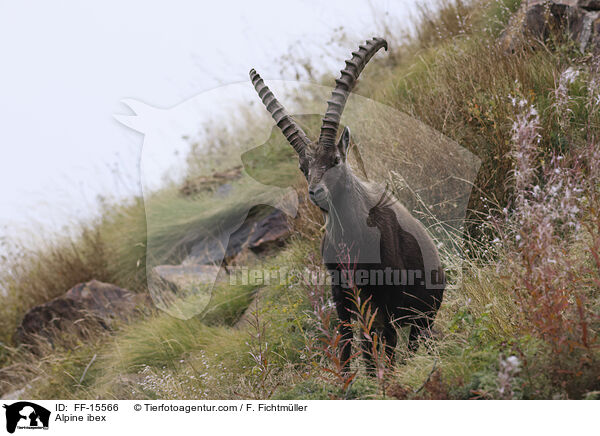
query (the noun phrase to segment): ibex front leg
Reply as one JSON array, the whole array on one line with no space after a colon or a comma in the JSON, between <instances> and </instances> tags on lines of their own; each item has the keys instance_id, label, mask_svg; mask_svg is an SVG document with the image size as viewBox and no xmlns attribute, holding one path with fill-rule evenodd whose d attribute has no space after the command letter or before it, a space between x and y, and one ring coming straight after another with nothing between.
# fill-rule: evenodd
<instances>
[{"instance_id":1,"label":"ibex front leg","mask_svg":"<svg viewBox=\"0 0 600 436\"><path fill-rule=\"evenodd\" d=\"M350 361L352 345L353 333L351 323L351 319L350 302L347 297L347 291L338 285L332 285L332 292L339 321L338 331L340 335L339 352L340 363L342 366L345 373L349 372Z\"/></svg>"}]
</instances>

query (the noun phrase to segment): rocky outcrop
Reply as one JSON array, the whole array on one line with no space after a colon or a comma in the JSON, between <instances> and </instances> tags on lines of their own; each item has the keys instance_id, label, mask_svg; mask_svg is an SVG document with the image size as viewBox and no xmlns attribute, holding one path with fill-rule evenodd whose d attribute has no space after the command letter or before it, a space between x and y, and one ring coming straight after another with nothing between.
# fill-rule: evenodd
<instances>
[{"instance_id":1,"label":"rocky outcrop","mask_svg":"<svg viewBox=\"0 0 600 436\"><path fill-rule=\"evenodd\" d=\"M180 189L180 193L185 196L192 196L203 192L212 191L224 190L223 186L231 186L229 182L236 180L241 178L242 170L242 166L235 166L233 168L223 171L213 173L209 176L200 176L186 179Z\"/></svg>"},{"instance_id":2,"label":"rocky outcrop","mask_svg":"<svg viewBox=\"0 0 600 436\"><path fill-rule=\"evenodd\" d=\"M232 274L236 274L234 267L252 266L256 264L259 258L282 246L285 240L291 233L291 224L288 219L297 215L298 197L291 183L297 178L295 173L286 183L274 183L277 177L266 177L267 180L260 180L260 175L269 172L270 161L264 157L268 155L264 147L256 147L252 150L243 154L242 164L225 171L187 180L179 191L179 196L184 196L190 207L184 211L199 215L187 217L187 222L183 224L177 240L173 240L169 247L160 239L148 243L148 247L157 246L156 252L147 252L148 290L156 307L178 318L188 319L201 313L208 307L214 291L228 287Z\"/></svg>"},{"instance_id":3,"label":"rocky outcrop","mask_svg":"<svg viewBox=\"0 0 600 436\"><path fill-rule=\"evenodd\" d=\"M214 282L219 278L222 282L226 279L224 271L220 267L212 265L186 264L179 265L159 265L152 270L165 285L175 292L184 292L189 289L194 289L205 284Z\"/></svg>"},{"instance_id":4,"label":"rocky outcrop","mask_svg":"<svg viewBox=\"0 0 600 436\"><path fill-rule=\"evenodd\" d=\"M203 288L211 288L214 282L227 280L227 275L224 269L219 266L223 262L225 266L247 266L263 253L282 244L285 239L290 235L291 229L285 214L278 209L274 209L266 213L259 213L246 219L240 227L230 237L224 254L223 248L218 239L209 237L200 239L194 243L187 258L180 265L158 265L152 269L155 283L162 283L164 289L169 289L179 296L187 295L191 289L193 294L199 294Z\"/></svg>"},{"instance_id":5,"label":"rocky outcrop","mask_svg":"<svg viewBox=\"0 0 600 436\"><path fill-rule=\"evenodd\" d=\"M231 234L224 256L226 262L230 259L234 258L244 250L251 250L256 252L265 250L271 245L283 240L289 235L291 230L286 215L278 209L274 209L266 214L260 214L255 217L249 217L235 232ZM222 247L213 239L202 239L193 245L187 263L206 264L220 263L223 258Z\"/></svg>"},{"instance_id":6,"label":"rocky outcrop","mask_svg":"<svg viewBox=\"0 0 600 436\"><path fill-rule=\"evenodd\" d=\"M149 302L146 295L138 295L114 285L93 280L89 282L78 284L63 295L41 305L33 307L25 315L15 334L15 343L34 346L40 341L45 341L52 344L57 337L66 333L83 338L96 333L99 327L106 330L111 329L115 321L119 320L123 321L132 317L143 307L148 307Z\"/></svg>"},{"instance_id":7,"label":"rocky outcrop","mask_svg":"<svg viewBox=\"0 0 600 436\"><path fill-rule=\"evenodd\" d=\"M564 0L552 1L531 0L523 2L519 10L513 15L507 27L501 35L499 41L502 47L507 51L514 51L530 41L546 41L552 33L558 36L566 35L576 42L582 52L589 48L597 50L600 42L600 0Z\"/></svg>"}]
</instances>

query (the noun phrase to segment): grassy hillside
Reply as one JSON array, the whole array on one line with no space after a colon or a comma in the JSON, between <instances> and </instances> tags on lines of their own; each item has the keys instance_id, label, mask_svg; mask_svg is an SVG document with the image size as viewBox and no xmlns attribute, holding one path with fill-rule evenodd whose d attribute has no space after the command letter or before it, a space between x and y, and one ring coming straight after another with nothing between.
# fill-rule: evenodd
<instances>
[{"instance_id":1,"label":"grassy hillside","mask_svg":"<svg viewBox=\"0 0 600 436\"><path fill-rule=\"evenodd\" d=\"M185 322L158 311L85 343L66 337L63 344L44 349L41 359L12 343L12 334L27 309L64 293L73 285L93 278L146 293L146 254L149 241L166 250L183 241L188 233L229 213L236 201L214 207L210 195L197 194L191 202L179 195L180 186L169 186L146 201L152 203L149 221L143 199L133 199L127 204L107 204L99 220L81 224L81 237L57 239L36 247L16 247L3 264L0 280L9 293L0 309L0 394L26 387L27 398L209 399L227 398L596 398L600 390L600 351L597 338L600 325L600 175L598 58L558 36L543 46L536 45L515 53L503 53L496 40L519 1L507 1L443 2L436 12L424 11L413 39L405 41L383 22L383 29L394 50L369 64L355 92L404 112L445 134L481 158L482 164L469 202L468 229L458 257L463 261L461 287L446 293L432 336L413 357L405 352L406 337L398 345L399 362L370 378L357 357L351 365L358 374L351 381L341 373L335 358L336 322L326 286L297 283L219 285L206 312ZM294 234L284 247L255 261L258 269L321 267L318 254L321 220L319 213L305 201L294 224ZM208 152L195 150L189 157L189 181L212 169L201 165L212 157L218 169L227 169L232 161L213 158L242 148L248 138L240 135L256 124L251 115L241 115L239 131L215 135ZM293 174L289 180L303 197L306 188L297 176L293 153L279 134L248 166L257 178ZM324 77L322 82L331 85L334 77ZM361 323L369 322L366 309ZM250 195L240 187L239 196Z\"/></svg>"}]
</instances>

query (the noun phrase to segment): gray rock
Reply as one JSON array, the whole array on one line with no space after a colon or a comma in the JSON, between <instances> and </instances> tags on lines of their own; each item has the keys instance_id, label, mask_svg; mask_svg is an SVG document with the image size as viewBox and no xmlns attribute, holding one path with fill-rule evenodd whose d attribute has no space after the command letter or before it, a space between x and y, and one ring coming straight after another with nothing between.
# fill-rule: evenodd
<instances>
[{"instance_id":1,"label":"gray rock","mask_svg":"<svg viewBox=\"0 0 600 436\"><path fill-rule=\"evenodd\" d=\"M223 246L221 243L221 238L212 237L202 239L195 243L192 248L189 256L185 263L192 264L208 265L213 264L220 264L223 258L227 261L234 258L243 251L248 249L257 252L264 250L270 246L284 240L290 234L291 229L284 213L277 209L275 209L261 218L255 220L251 219L246 220L229 238L225 252L223 255Z\"/></svg>"},{"instance_id":2,"label":"gray rock","mask_svg":"<svg viewBox=\"0 0 600 436\"><path fill-rule=\"evenodd\" d=\"M223 268L212 265L183 264L181 265L163 265L157 266L152 269L154 288L161 289L160 293L153 292L154 300L160 308L166 307L184 317L188 311L198 307L206 307L209 303L212 296L213 286L222 283L227 283L228 275Z\"/></svg>"},{"instance_id":3,"label":"gray rock","mask_svg":"<svg viewBox=\"0 0 600 436\"><path fill-rule=\"evenodd\" d=\"M590 10L600 10L600 0L578 0L580 1L575 1L576 5L582 8Z\"/></svg>"},{"instance_id":4,"label":"gray rock","mask_svg":"<svg viewBox=\"0 0 600 436\"><path fill-rule=\"evenodd\" d=\"M227 197L231 192L233 188L231 184L230 183L227 183L220 185L216 188L215 192L215 196L223 198Z\"/></svg>"},{"instance_id":5,"label":"gray rock","mask_svg":"<svg viewBox=\"0 0 600 436\"><path fill-rule=\"evenodd\" d=\"M600 0L578 0L544 1L535 0L524 2L518 11L511 18L506 28L499 38L499 43L504 50L511 52L520 48L528 41L546 41L553 31L558 34L565 31L571 39L577 42L581 51L586 50L590 46L597 49L600 38Z\"/></svg>"},{"instance_id":6,"label":"gray rock","mask_svg":"<svg viewBox=\"0 0 600 436\"><path fill-rule=\"evenodd\" d=\"M25 344L33 346L40 340L48 342L52 344L57 336L67 333L84 338L97 332L98 327L109 331L116 320L127 320L136 314L139 308L149 305L147 296L135 294L114 285L93 280L89 282L78 284L63 295L43 304L31 308L24 316L14 335L14 339L17 344Z\"/></svg>"},{"instance_id":7,"label":"gray rock","mask_svg":"<svg viewBox=\"0 0 600 436\"><path fill-rule=\"evenodd\" d=\"M203 192L210 191L219 190L220 187L228 182L241 178L242 170L242 166L237 166L226 171L216 172L209 176L203 176L187 179L185 181L180 189L180 193L184 196L192 196Z\"/></svg>"},{"instance_id":8,"label":"gray rock","mask_svg":"<svg viewBox=\"0 0 600 436\"><path fill-rule=\"evenodd\" d=\"M9 400L14 401L23 399L27 398L26 391L32 387L29 384L24 387L7 393L3 394L0 400Z\"/></svg>"},{"instance_id":9,"label":"gray rock","mask_svg":"<svg viewBox=\"0 0 600 436\"><path fill-rule=\"evenodd\" d=\"M153 271L161 279L173 290L179 292L185 292L186 289L196 289L203 286L217 281L217 279L224 280L226 277L223 269L217 266L211 265L186 264L180 265L161 265L154 268Z\"/></svg>"}]
</instances>

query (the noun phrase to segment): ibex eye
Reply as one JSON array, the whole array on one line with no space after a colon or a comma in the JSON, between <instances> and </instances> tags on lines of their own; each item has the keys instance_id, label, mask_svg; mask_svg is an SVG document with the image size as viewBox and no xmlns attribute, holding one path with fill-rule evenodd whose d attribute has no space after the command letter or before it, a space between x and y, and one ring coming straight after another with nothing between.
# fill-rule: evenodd
<instances>
[{"instance_id":1,"label":"ibex eye","mask_svg":"<svg viewBox=\"0 0 600 436\"><path fill-rule=\"evenodd\" d=\"M341 163L341 159L340 156L336 156L334 161L334 165L339 165Z\"/></svg>"}]
</instances>

